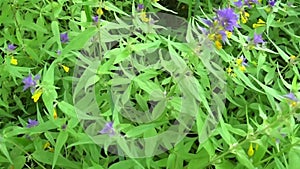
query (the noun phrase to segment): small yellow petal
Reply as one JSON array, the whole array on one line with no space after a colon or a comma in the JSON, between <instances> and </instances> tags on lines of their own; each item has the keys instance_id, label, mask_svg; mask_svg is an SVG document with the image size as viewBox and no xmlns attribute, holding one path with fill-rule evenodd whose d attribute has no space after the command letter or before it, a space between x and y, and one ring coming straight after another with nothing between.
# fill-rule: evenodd
<instances>
[{"instance_id":1,"label":"small yellow petal","mask_svg":"<svg viewBox=\"0 0 300 169\"><path fill-rule=\"evenodd\" d=\"M247 154L248 152L248 156L251 157L254 155L254 151L252 143L250 143L250 144Z\"/></svg>"},{"instance_id":2,"label":"small yellow petal","mask_svg":"<svg viewBox=\"0 0 300 169\"><path fill-rule=\"evenodd\" d=\"M149 22L149 18L147 18L146 12L141 12L140 17L143 22Z\"/></svg>"},{"instance_id":3,"label":"small yellow petal","mask_svg":"<svg viewBox=\"0 0 300 169\"><path fill-rule=\"evenodd\" d=\"M226 33L227 38L231 38L232 34L232 32L228 31L224 32Z\"/></svg>"},{"instance_id":4,"label":"small yellow petal","mask_svg":"<svg viewBox=\"0 0 300 169\"><path fill-rule=\"evenodd\" d=\"M215 34L213 33L211 34L209 34L208 37L210 40L214 40L215 38Z\"/></svg>"},{"instance_id":5,"label":"small yellow petal","mask_svg":"<svg viewBox=\"0 0 300 169\"><path fill-rule=\"evenodd\" d=\"M272 8L268 7L264 9L267 13L270 13L271 9Z\"/></svg>"},{"instance_id":6,"label":"small yellow petal","mask_svg":"<svg viewBox=\"0 0 300 169\"><path fill-rule=\"evenodd\" d=\"M290 56L290 60L295 60L296 58L296 56L292 55Z\"/></svg>"},{"instance_id":7,"label":"small yellow petal","mask_svg":"<svg viewBox=\"0 0 300 169\"><path fill-rule=\"evenodd\" d=\"M64 71L68 73L69 71L69 67L68 67L64 65L60 65L63 67Z\"/></svg>"},{"instance_id":8,"label":"small yellow petal","mask_svg":"<svg viewBox=\"0 0 300 169\"><path fill-rule=\"evenodd\" d=\"M264 21L261 19L259 19L258 22L252 25L254 29L255 28L265 26L265 21Z\"/></svg>"},{"instance_id":9,"label":"small yellow petal","mask_svg":"<svg viewBox=\"0 0 300 169\"><path fill-rule=\"evenodd\" d=\"M243 59L241 58L240 58L236 59L236 61L237 65L241 65L243 61Z\"/></svg>"},{"instance_id":10,"label":"small yellow petal","mask_svg":"<svg viewBox=\"0 0 300 169\"><path fill-rule=\"evenodd\" d=\"M294 100L291 104L292 107L296 107L297 106L297 102L295 101Z\"/></svg>"},{"instance_id":11,"label":"small yellow petal","mask_svg":"<svg viewBox=\"0 0 300 169\"><path fill-rule=\"evenodd\" d=\"M231 68L227 68L227 73L232 73L233 70Z\"/></svg>"},{"instance_id":12,"label":"small yellow petal","mask_svg":"<svg viewBox=\"0 0 300 169\"><path fill-rule=\"evenodd\" d=\"M56 109L53 110L53 115L54 119L58 119L56 118L58 117Z\"/></svg>"},{"instance_id":13,"label":"small yellow petal","mask_svg":"<svg viewBox=\"0 0 300 169\"><path fill-rule=\"evenodd\" d=\"M42 90L40 89L36 91L35 91L31 98L32 98L34 102L37 102L42 94Z\"/></svg>"},{"instance_id":14,"label":"small yellow petal","mask_svg":"<svg viewBox=\"0 0 300 169\"><path fill-rule=\"evenodd\" d=\"M50 147L50 142L48 141L44 144L43 149L48 149L46 148Z\"/></svg>"},{"instance_id":15,"label":"small yellow petal","mask_svg":"<svg viewBox=\"0 0 300 169\"><path fill-rule=\"evenodd\" d=\"M239 69L243 72L247 71L246 70L246 67L244 66L239 66Z\"/></svg>"},{"instance_id":16,"label":"small yellow petal","mask_svg":"<svg viewBox=\"0 0 300 169\"><path fill-rule=\"evenodd\" d=\"M11 60L10 61L11 64L13 65L17 65L18 63L17 59L16 59L12 56Z\"/></svg>"},{"instance_id":17,"label":"small yellow petal","mask_svg":"<svg viewBox=\"0 0 300 169\"><path fill-rule=\"evenodd\" d=\"M261 19L259 19L257 23L260 24L266 24L264 23L266 22Z\"/></svg>"},{"instance_id":18,"label":"small yellow petal","mask_svg":"<svg viewBox=\"0 0 300 169\"><path fill-rule=\"evenodd\" d=\"M99 9L95 12L99 15L103 15L103 11L102 8L97 8Z\"/></svg>"},{"instance_id":19,"label":"small yellow petal","mask_svg":"<svg viewBox=\"0 0 300 169\"><path fill-rule=\"evenodd\" d=\"M257 151L259 146L257 143L255 149Z\"/></svg>"},{"instance_id":20,"label":"small yellow petal","mask_svg":"<svg viewBox=\"0 0 300 169\"><path fill-rule=\"evenodd\" d=\"M50 147L49 150L50 152L54 152L54 148Z\"/></svg>"},{"instance_id":21,"label":"small yellow petal","mask_svg":"<svg viewBox=\"0 0 300 169\"><path fill-rule=\"evenodd\" d=\"M222 35L221 34L217 34L216 36L216 40L222 40Z\"/></svg>"},{"instance_id":22,"label":"small yellow petal","mask_svg":"<svg viewBox=\"0 0 300 169\"><path fill-rule=\"evenodd\" d=\"M222 49L222 45L220 41L215 41L215 45L218 50Z\"/></svg>"},{"instance_id":23,"label":"small yellow petal","mask_svg":"<svg viewBox=\"0 0 300 169\"><path fill-rule=\"evenodd\" d=\"M241 14L241 17L242 23L245 23L243 24L247 23L248 19L250 15L248 12L244 11L239 13Z\"/></svg>"}]
</instances>

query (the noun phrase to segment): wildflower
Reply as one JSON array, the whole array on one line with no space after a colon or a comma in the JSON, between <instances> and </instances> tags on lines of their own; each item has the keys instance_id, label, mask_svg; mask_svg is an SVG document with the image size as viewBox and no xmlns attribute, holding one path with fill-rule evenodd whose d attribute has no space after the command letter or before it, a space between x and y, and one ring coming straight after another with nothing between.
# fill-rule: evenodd
<instances>
[{"instance_id":1,"label":"wildflower","mask_svg":"<svg viewBox=\"0 0 300 169\"><path fill-rule=\"evenodd\" d=\"M62 65L61 65L64 70L64 71L68 73L70 68L68 66Z\"/></svg>"},{"instance_id":2,"label":"wildflower","mask_svg":"<svg viewBox=\"0 0 300 169\"><path fill-rule=\"evenodd\" d=\"M38 89L40 90L35 91L31 98L35 101L33 102L37 102L42 94L42 89Z\"/></svg>"},{"instance_id":3,"label":"wildflower","mask_svg":"<svg viewBox=\"0 0 300 169\"><path fill-rule=\"evenodd\" d=\"M229 31L233 31L234 27L238 27L237 20L238 20L238 16L235 14L233 9L229 8L225 9L219 10L217 12L217 19L221 25L222 25L225 30Z\"/></svg>"},{"instance_id":4,"label":"wildflower","mask_svg":"<svg viewBox=\"0 0 300 169\"><path fill-rule=\"evenodd\" d=\"M210 20L206 19L202 19L204 23L208 26L213 26L213 24Z\"/></svg>"},{"instance_id":5,"label":"wildflower","mask_svg":"<svg viewBox=\"0 0 300 169\"><path fill-rule=\"evenodd\" d=\"M269 2L268 2L271 7L274 7L276 2L275 0L269 0Z\"/></svg>"},{"instance_id":6,"label":"wildflower","mask_svg":"<svg viewBox=\"0 0 300 169\"><path fill-rule=\"evenodd\" d=\"M254 155L254 151L252 143L250 143L250 145L248 149L248 152L247 153L249 157L252 157Z\"/></svg>"},{"instance_id":7,"label":"wildflower","mask_svg":"<svg viewBox=\"0 0 300 169\"><path fill-rule=\"evenodd\" d=\"M62 43L67 43L69 40L68 33L62 33L61 35L60 33L60 38Z\"/></svg>"},{"instance_id":8,"label":"wildflower","mask_svg":"<svg viewBox=\"0 0 300 169\"><path fill-rule=\"evenodd\" d=\"M229 31L225 31L226 35L227 38L231 38L232 34L233 33Z\"/></svg>"},{"instance_id":9,"label":"wildflower","mask_svg":"<svg viewBox=\"0 0 300 169\"><path fill-rule=\"evenodd\" d=\"M244 56L242 56L236 60L236 64L237 64L239 69L243 72L247 71L246 70L246 66L248 66L247 61L246 57L245 59Z\"/></svg>"},{"instance_id":10,"label":"wildflower","mask_svg":"<svg viewBox=\"0 0 300 169\"><path fill-rule=\"evenodd\" d=\"M54 148L52 147L50 147L49 150L50 152L54 152Z\"/></svg>"},{"instance_id":11,"label":"wildflower","mask_svg":"<svg viewBox=\"0 0 300 169\"><path fill-rule=\"evenodd\" d=\"M244 66L248 66L247 61L246 57L245 59L244 56L242 56L236 60L237 65Z\"/></svg>"},{"instance_id":12,"label":"wildflower","mask_svg":"<svg viewBox=\"0 0 300 169\"><path fill-rule=\"evenodd\" d=\"M98 132L101 134L109 134L109 136L114 136L115 135L115 131L113 127L113 122L107 122L104 127L101 131Z\"/></svg>"},{"instance_id":13,"label":"wildflower","mask_svg":"<svg viewBox=\"0 0 300 169\"><path fill-rule=\"evenodd\" d=\"M54 107L53 114L53 118L56 119L57 119L58 116L57 113L56 109Z\"/></svg>"},{"instance_id":14,"label":"wildflower","mask_svg":"<svg viewBox=\"0 0 300 169\"><path fill-rule=\"evenodd\" d=\"M39 124L38 121L34 120L28 119L28 123L27 128L30 128L38 125Z\"/></svg>"},{"instance_id":15,"label":"wildflower","mask_svg":"<svg viewBox=\"0 0 300 169\"><path fill-rule=\"evenodd\" d=\"M63 124L61 128L63 129L61 130L65 130L67 128L67 124Z\"/></svg>"},{"instance_id":16,"label":"wildflower","mask_svg":"<svg viewBox=\"0 0 300 169\"><path fill-rule=\"evenodd\" d=\"M249 13L245 11L241 11L240 13L241 17L242 24L243 22L244 24L247 23L248 19L249 19L250 15Z\"/></svg>"},{"instance_id":17,"label":"wildflower","mask_svg":"<svg viewBox=\"0 0 300 169\"><path fill-rule=\"evenodd\" d=\"M239 1L234 2L234 5L239 8L241 8L243 5L242 0L237 0Z\"/></svg>"},{"instance_id":18,"label":"wildflower","mask_svg":"<svg viewBox=\"0 0 300 169\"><path fill-rule=\"evenodd\" d=\"M232 67L231 69L230 67L226 69L227 73L229 74L233 72Z\"/></svg>"},{"instance_id":19,"label":"wildflower","mask_svg":"<svg viewBox=\"0 0 300 169\"><path fill-rule=\"evenodd\" d=\"M147 18L146 12L141 12L140 17L143 22L149 22L149 18Z\"/></svg>"},{"instance_id":20,"label":"wildflower","mask_svg":"<svg viewBox=\"0 0 300 169\"><path fill-rule=\"evenodd\" d=\"M96 13L101 16L102 14L103 16L103 12L102 8L98 8L98 11L97 9Z\"/></svg>"},{"instance_id":21,"label":"wildflower","mask_svg":"<svg viewBox=\"0 0 300 169\"><path fill-rule=\"evenodd\" d=\"M16 48L17 47L13 44L8 44L8 50L10 51L14 51Z\"/></svg>"},{"instance_id":22,"label":"wildflower","mask_svg":"<svg viewBox=\"0 0 300 169\"><path fill-rule=\"evenodd\" d=\"M250 8L251 8L253 4L258 4L258 0L245 0L244 3L246 5Z\"/></svg>"},{"instance_id":23,"label":"wildflower","mask_svg":"<svg viewBox=\"0 0 300 169\"><path fill-rule=\"evenodd\" d=\"M98 23L99 19L99 16L95 15L97 16L93 16L92 19L94 23Z\"/></svg>"},{"instance_id":24,"label":"wildflower","mask_svg":"<svg viewBox=\"0 0 300 169\"><path fill-rule=\"evenodd\" d=\"M259 43L263 43L264 42L262 38L262 35L260 34L256 34L255 32L253 39L253 41L254 45L258 45Z\"/></svg>"},{"instance_id":25,"label":"wildflower","mask_svg":"<svg viewBox=\"0 0 300 169\"><path fill-rule=\"evenodd\" d=\"M227 40L227 36L226 32L230 32L229 31L225 31L221 30L219 33L219 37L220 36L218 40L221 39L222 39L223 42Z\"/></svg>"},{"instance_id":26,"label":"wildflower","mask_svg":"<svg viewBox=\"0 0 300 169\"><path fill-rule=\"evenodd\" d=\"M35 90L36 84L37 86L37 82L40 78L40 75L37 75L33 78L31 74L29 74L29 76L23 79L24 86L23 91L28 90L26 89L31 88L31 89L32 94Z\"/></svg>"},{"instance_id":27,"label":"wildflower","mask_svg":"<svg viewBox=\"0 0 300 169\"><path fill-rule=\"evenodd\" d=\"M44 144L43 149L46 149L50 147L51 145L49 141L48 141Z\"/></svg>"},{"instance_id":28,"label":"wildflower","mask_svg":"<svg viewBox=\"0 0 300 169\"><path fill-rule=\"evenodd\" d=\"M289 93L285 95L284 96L284 97L290 100L298 102L299 100L293 93Z\"/></svg>"},{"instance_id":29,"label":"wildflower","mask_svg":"<svg viewBox=\"0 0 300 169\"><path fill-rule=\"evenodd\" d=\"M286 98L289 99L290 103L291 106L294 107L298 105L296 104L300 101L299 100L293 93L290 93L283 96L284 97Z\"/></svg>"},{"instance_id":30,"label":"wildflower","mask_svg":"<svg viewBox=\"0 0 300 169\"><path fill-rule=\"evenodd\" d=\"M218 50L222 49L222 43L219 41L215 41L215 45Z\"/></svg>"},{"instance_id":31,"label":"wildflower","mask_svg":"<svg viewBox=\"0 0 300 169\"><path fill-rule=\"evenodd\" d=\"M140 11L144 10L144 5L142 4L138 4L137 6L137 10Z\"/></svg>"},{"instance_id":32,"label":"wildflower","mask_svg":"<svg viewBox=\"0 0 300 169\"><path fill-rule=\"evenodd\" d=\"M57 55L61 55L61 50L58 50L56 51Z\"/></svg>"},{"instance_id":33,"label":"wildflower","mask_svg":"<svg viewBox=\"0 0 300 169\"><path fill-rule=\"evenodd\" d=\"M48 141L44 144L43 148L44 150L48 149L50 152L54 152L54 148L52 148L50 142Z\"/></svg>"},{"instance_id":34,"label":"wildflower","mask_svg":"<svg viewBox=\"0 0 300 169\"><path fill-rule=\"evenodd\" d=\"M296 56L292 55L290 57L291 62L292 60L293 62L296 58Z\"/></svg>"},{"instance_id":35,"label":"wildflower","mask_svg":"<svg viewBox=\"0 0 300 169\"><path fill-rule=\"evenodd\" d=\"M16 59L12 56L11 60L10 61L11 64L13 65L17 65L18 64L17 59Z\"/></svg>"},{"instance_id":36,"label":"wildflower","mask_svg":"<svg viewBox=\"0 0 300 169\"><path fill-rule=\"evenodd\" d=\"M265 21L264 21L261 19L259 19L257 23L253 24L252 26L254 29L260 27L265 26Z\"/></svg>"}]
</instances>

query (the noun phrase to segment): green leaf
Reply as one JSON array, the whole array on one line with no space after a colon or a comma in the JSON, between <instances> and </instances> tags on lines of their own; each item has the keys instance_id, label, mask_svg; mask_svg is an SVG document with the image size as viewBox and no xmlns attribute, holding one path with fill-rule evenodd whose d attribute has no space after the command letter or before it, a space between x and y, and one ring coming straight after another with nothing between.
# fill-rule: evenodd
<instances>
[{"instance_id":1,"label":"green leaf","mask_svg":"<svg viewBox=\"0 0 300 169\"><path fill-rule=\"evenodd\" d=\"M42 98L45 105L50 115L53 115L54 107L53 108L53 103L56 99L57 97L57 93L55 89L54 82L54 67L56 66L55 62L53 62L48 69L49 70L44 69L45 71L43 78L42 85L43 85L42 92L43 90Z\"/></svg>"},{"instance_id":2,"label":"green leaf","mask_svg":"<svg viewBox=\"0 0 300 169\"><path fill-rule=\"evenodd\" d=\"M128 14L114 5L108 1L105 1L104 4L105 8L112 11L122 14L126 16L130 16Z\"/></svg>"},{"instance_id":3,"label":"green leaf","mask_svg":"<svg viewBox=\"0 0 300 169\"><path fill-rule=\"evenodd\" d=\"M0 145L0 149L1 151L5 156L11 164L14 164L11 158L6 146L3 141L3 138L0 138L1 140L0 141L1 141Z\"/></svg>"},{"instance_id":4,"label":"green leaf","mask_svg":"<svg viewBox=\"0 0 300 169\"><path fill-rule=\"evenodd\" d=\"M170 12L174 14L178 14L178 13L172 10L168 9L156 2L153 2L151 3L152 5L153 6L164 11Z\"/></svg>"},{"instance_id":5,"label":"green leaf","mask_svg":"<svg viewBox=\"0 0 300 169\"><path fill-rule=\"evenodd\" d=\"M61 55L66 57L68 57L64 55L67 54L73 50L79 50L86 46L84 45L92 38L90 37L94 36L98 31L99 30L94 27L90 27L92 28L89 28L79 34L67 44L67 45L62 51ZM62 57L61 59L63 59Z\"/></svg>"},{"instance_id":6,"label":"green leaf","mask_svg":"<svg viewBox=\"0 0 300 169\"><path fill-rule=\"evenodd\" d=\"M136 165L133 160L130 159L128 160L119 161L119 162L112 165L107 169L132 169L135 165L136 167Z\"/></svg>"},{"instance_id":7,"label":"green leaf","mask_svg":"<svg viewBox=\"0 0 300 169\"><path fill-rule=\"evenodd\" d=\"M45 151L38 150L40 151L35 151L35 152L31 154L34 159L40 162L50 165L52 165L54 156L54 153ZM57 159L56 166L59 166L61 168L80 169L81 169L81 163L77 162L74 162L67 159L61 155L59 154Z\"/></svg>"},{"instance_id":8,"label":"green leaf","mask_svg":"<svg viewBox=\"0 0 300 169\"><path fill-rule=\"evenodd\" d=\"M52 168L54 168L57 162L58 158L58 157L60 154L60 152L62 148L66 142L68 138L68 133L64 131L61 131L58 136L56 142L54 152L53 160L52 164Z\"/></svg>"},{"instance_id":9,"label":"green leaf","mask_svg":"<svg viewBox=\"0 0 300 169\"><path fill-rule=\"evenodd\" d=\"M299 168L299 164L296 163L300 160L300 146L296 146L292 148L288 153L288 168L291 169L297 169Z\"/></svg>"},{"instance_id":10,"label":"green leaf","mask_svg":"<svg viewBox=\"0 0 300 169\"><path fill-rule=\"evenodd\" d=\"M20 169L24 167L26 160L25 156L19 156L13 159L14 163L12 164L14 164L14 168L16 169Z\"/></svg>"}]
</instances>

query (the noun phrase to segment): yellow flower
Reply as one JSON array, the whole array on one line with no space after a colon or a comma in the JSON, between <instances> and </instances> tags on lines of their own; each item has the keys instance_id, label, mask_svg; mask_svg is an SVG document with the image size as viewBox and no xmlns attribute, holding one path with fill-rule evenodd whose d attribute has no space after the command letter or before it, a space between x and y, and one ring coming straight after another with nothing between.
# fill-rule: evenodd
<instances>
[{"instance_id":1,"label":"yellow flower","mask_svg":"<svg viewBox=\"0 0 300 169\"><path fill-rule=\"evenodd\" d=\"M240 13L241 17L242 24L243 22L244 24L247 23L248 19L249 19L250 15L249 13L245 11L241 11Z\"/></svg>"},{"instance_id":2,"label":"yellow flower","mask_svg":"<svg viewBox=\"0 0 300 169\"><path fill-rule=\"evenodd\" d=\"M35 91L31 98L35 101L33 102L37 102L42 94L42 89L38 89L40 90Z\"/></svg>"},{"instance_id":3,"label":"yellow flower","mask_svg":"<svg viewBox=\"0 0 300 169\"><path fill-rule=\"evenodd\" d=\"M63 67L64 71L68 73L69 71L69 67L68 67L64 65L60 65Z\"/></svg>"},{"instance_id":4,"label":"yellow flower","mask_svg":"<svg viewBox=\"0 0 300 169\"><path fill-rule=\"evenodd\" d=\"M218 50L222 49L222 43L219 41L215 41L215 45Z\"/></svg>"},{"instance_id":5,"label":"yellow flower","mask_svg":"<svg viewBox=\"0 0 300 169\"><path fill-rule=\"evenodd\" d=\"M292 60L293 62L296 58L296 56L292 55L290 57L291 62Z\"/></svg>"},{"instance_id":6,"label":"yellow flower","mask_svg":"<svg viewBox=\"0 0 300 169\"><path fill-rule=\"evenodd\" d=\"M228 69L227 67L227 73L230 73L228 74L232 73L233 70L229 67Z\"/></svg>"},{"instance_id":7,"label":"yellow flower","mask_svg":"<svg viewBox=\"0 0 300 169\"><path fill-rule=\"evenodd\" d=\"M232 34L233 33L229 31L225 31L227 38L231 38Z\"/></svg>"},{"instance_id":8,"label":"yellow flower","mask_svg":"<svg viewBox=\"0 0 300 169\"><path fill-rule=\"evenodd\" d=\"M252 143L250 143L250 144L247 154L248 152L248 156L251 157L254 155L254 151Z\"/></svg>"},{"instance_id":9,"label":"yellow flower","mask_svg":"<svg viewBox=\"0 0 300 169\"><path fill-rule=\"evenodd\" d=\"M103 11L102 8L98 8L96 12L98 15L103 15Z\"/></svg>"},{"instance_id":10,"label":"yellow flower","mask_svg":"<svg viewBox=\"0 0 300 169\"><path fill-rule=\"evenodd\" d=\"M239 66L239 69L243 72L247 71L246 70L246 67L244 66Z\"/></svg>"},{"instance_id":11,"label":"yellow flower","mask_svg":"<svg viewBox=\"0 0 300 169\"><path fill-rule=\"evenodd\" d=\"M17 65L18 63L17 59L16 59L12 56L11 60L10 61L11 64L13 65Z\"/></svg>"},{"instance_id":12,"label":"yellow flower","mask_svg":"<svg viewBox=\"0 0 300 169\"><path fill-rule=\"evenodd\" d=\"M54 107L53 114L54 119L58 119L56 118L58 117L56 109Z\"/></svg>"},{"instance_id":13,"label":"yellow flower","mask_svg":"<svg viewBox=\"0 0 300 169\"><path fill-rule=\"evenodd\" d=\"M268 7L264 9L267 13L270 13L271 9L272 8Z\"/></svg>"},{"instance_id":14,"label":"yellow flower","mask_svg":"<svg viewBox=\"0 0 300 169\"><path fill-rule=\"evenodd\" d=\"M43 149L46 149L50 147L50 142L48 141L44 144Z\"/></svg>"},{"instance_id":15,"label":"yellow flower","mask_svg":"<svg viewBox=\"0 0 300 169\"><path fill-rule=\"evenodd\" d=\"M243 58L240 58L236 59L236 61L237 65L241 65L243 61Z\"/></svg>"},{"instance_id":16,"label":"yellow flower","mask_svg":"<svg viewBox=\"0 0 300 169\"><path fill-rule=\"evenodd\" d=\"M257 23L253 24L253 28L257 28L263 26L265 26L265 22L261 19L259 19Z\"/></svg>"},{"instance_id":17,"label":"yellow flower","mask_svg":"<svg viewBox=\"0 0 300 169\"><path fill-rule=\"evenodd\" d=\"M215 38L215 34L213 33L211 34L209 34L208 37L210 40L214 40Z\"/></svg>"},{"instance_id":18,"label":"yellow flower","mask_svg":"<svg viewBox=\"0 0 300 169\"><path fill-rule=\"evenodd\" d=\"M292 101L290 105L292 106L290 107L296 107L297 106L297 102L296 101Z\"/></svg>"},{"instance_id":19,"label":"yellow flower","mask_svg":"<svg viewBox=\"0 0 300 169\"><path fill-rule=\"evenodd\" d=\"M50 152L54 152L54 148L50 147L49 150Z\"/></svg>"},{"instance_id":20,"label":"yellow flower","mask_svg":"<svg viewBox=\"0 0 300 169\"><path fill-rule=\"evenodd\" d=\"M217 34L216 36L216 40L219 40L217 41L222 40L222 35L221 34Z\"/></svg>"},{"instance_id":21,"label":"yellow flower","mask_svg":"<svg viewBox=\"0 0 300 169\"><path fill-rule=\"evenodd\" d=\"M149 18L147 18L146 12L141 12L140 17L143 22L149 22Z\"/></svg>"}]
</instances>

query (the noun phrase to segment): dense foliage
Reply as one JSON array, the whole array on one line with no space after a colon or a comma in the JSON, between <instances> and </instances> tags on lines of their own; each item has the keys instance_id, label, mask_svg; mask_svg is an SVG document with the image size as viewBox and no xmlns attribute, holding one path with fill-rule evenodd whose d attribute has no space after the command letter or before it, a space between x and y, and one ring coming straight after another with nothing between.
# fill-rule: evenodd
<instances>
[{"instance_id":1,"label":"dense foliage","mask_svg":"<svg viewBox=\"0 0 300 169\"><path fill-rule=\"evenodd\" d=\"M0 117L0 168L67 168L152 169L166 168L170 169L231 168L283 168L296 169L300 156L300 141L299 120L300 94L299 53L300 37L299 2L295 0L230 0L226 1L204 0L123 0L1 0L0 5L1 48L0 69Z\"/></svg>"}]
</instances>

